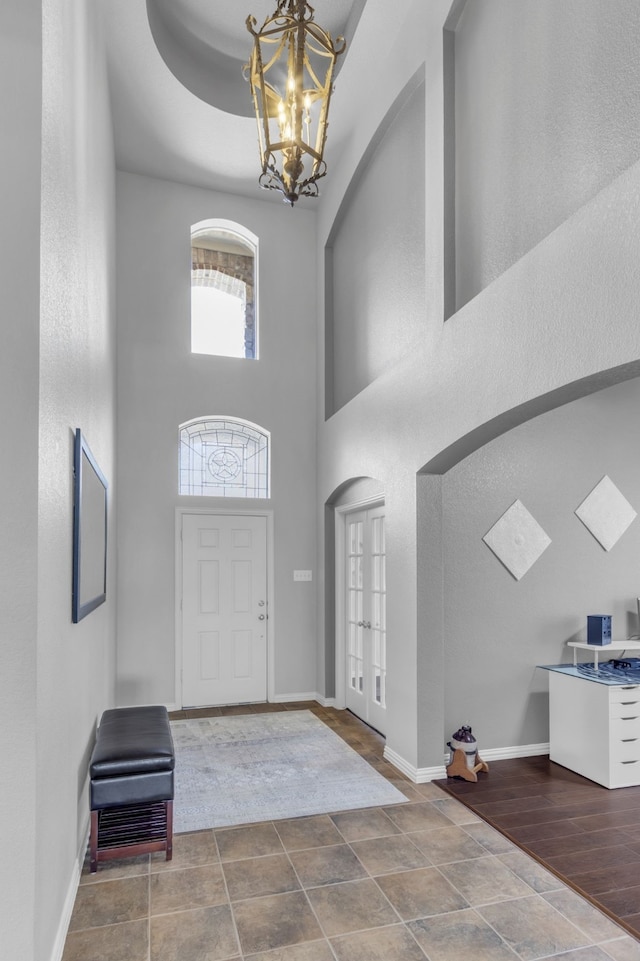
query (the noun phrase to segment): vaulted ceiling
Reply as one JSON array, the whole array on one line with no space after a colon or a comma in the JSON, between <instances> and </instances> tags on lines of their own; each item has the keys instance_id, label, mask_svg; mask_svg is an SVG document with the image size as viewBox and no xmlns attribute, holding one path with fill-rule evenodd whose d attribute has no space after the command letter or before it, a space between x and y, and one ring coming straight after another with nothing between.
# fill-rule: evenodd
<instances>
[{"instance_id":1,"label":"vaulted ceiling","mask_svg":"<svg viewBox=\"0 0 640 961\"><path fill-rule=\"evenodd\" d=\"M255 197L281 199L275 192L261 192L256 184L259 171L256 124L248 85L241 70L252 49L252 38L246 27L247 16L255 16L259 26L276 9L276 0L99 0L103 11L108 57L117 165L119 169ZM334 37L345 36L348 43L346 55L338 63L343 64L366 0L315 0L315 20ZM326 152L338 151L341 138L340 124L332 125Z\"/></svg>"}]
</instances>

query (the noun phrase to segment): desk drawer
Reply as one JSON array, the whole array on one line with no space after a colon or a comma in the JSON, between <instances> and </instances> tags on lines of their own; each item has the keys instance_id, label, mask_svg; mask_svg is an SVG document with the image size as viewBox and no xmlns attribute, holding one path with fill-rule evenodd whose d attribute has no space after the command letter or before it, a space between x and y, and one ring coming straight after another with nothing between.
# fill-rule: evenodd
<instances>
[{"instance_id":1,"label":"desk drawer","mask_svg":"<svg viewBox=\"0 0 640 961\"><path fill-rule=\"evenodd\" d=\"M610 765L610 787L619 787L640 785L640 759L635 761L612 761Z\"/></svg>"},{"instance_id":2,"label":"desk drawer","mask_svg":"<svg viewBox=\"0 0 640 961\"><path fill-rule=\"evenodd\" d=\"M640 685L636 684L631 684L629 685L612 686L609 691L609 696L610 704L628 701L640 701Z\"/></svg>"},{"instance_id":3,"label":"desk drawer","mask_svg":"<svg viewBox=\"0 0 640 961\"><path fill-rule=\"evenodd\" d=\"M640 737L640 715L633 715L629 717L626 716L611 718L609 722L609 740L612 745L618 742Z\"/></svg>"},{"instance_id":4,"label":"desk drawer","mask_svg":"<svg viewBox=\"0 0 640 961\"><path fill-rule=\"evenodd\" d=\"M609 708L609 715L611 719L622 718L627 718L640 717L640 698L636 699L630 698L624 701L610 703Z\"/></svg>"},{"instance_id":5,"label":"desk drawer","mask_svg":"<svg viewBox=\"0 0 640 961\"><path fill-rule=\"evenodd\" d=\"M612 738L610 745L610 759L612 763L640 762L640 736L628 736L617 741Z\"/></svg>"}]
</instances>

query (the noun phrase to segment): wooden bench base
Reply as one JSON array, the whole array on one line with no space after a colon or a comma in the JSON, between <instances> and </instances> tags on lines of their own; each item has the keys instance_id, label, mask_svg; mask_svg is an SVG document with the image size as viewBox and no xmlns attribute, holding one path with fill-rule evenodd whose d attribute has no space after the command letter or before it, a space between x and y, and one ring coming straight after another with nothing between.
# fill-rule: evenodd
<instances>
[{"instance_id":1,"label":"wooden bench base","mask_svg":"<svg viewBox=\"0 0 640 961\"><path fill-rule=\"evenodd\" d=\"M95 873L99 862L122 857L131 857L148 853L166 851L166 860L172 860L173 820L173 800L167 800L154 803L91 811L90 841L89 846L91 873Z\"/></svg>"},{"instance_id":2,"label":"wooden bench base","mask_svg":"<svg viewBox=\"0 0 640 961\"><path fill-rule=\"evenodd\" d=\"M174 779L175 755L167 709L162 704L136 707L108 709L102 716L89 766L91 823L90 830L90 871L95 874L99 861L122 857L129 857L164 850L168 861L172 856Z\"/></svg>"}]
</instances>

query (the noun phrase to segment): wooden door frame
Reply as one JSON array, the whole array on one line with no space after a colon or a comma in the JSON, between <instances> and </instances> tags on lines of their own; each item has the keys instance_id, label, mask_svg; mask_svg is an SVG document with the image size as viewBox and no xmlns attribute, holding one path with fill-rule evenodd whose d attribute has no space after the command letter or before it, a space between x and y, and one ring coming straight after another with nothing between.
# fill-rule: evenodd
<instances>
[{"instance_id":1,"label":"wooden door frame","mask_svg":"<svg viewBox=\"0 0 640 961\"><path fill-rule=\"evenodd\" d=\"M385 505L384 495L378 494L360 501L334 507L335 541L335 707L341 709L346 709L346 638L345 634L346 612L346 593L345 589L346 579L346 538L347 518L349 514Z\"/></svg>"},{"instance_id":2,"label":"wooden door frame","mask_svg":"<svg viewBox=\"0 0 640 961\"><path fill-rule=\"evenodd\" d=\"M275 636L274 571L273 535L274 521L273 510L251 509L176 507L175 512L175 701L176 709L182 709L182 672L183 650L182 621L182 565L183 561L182 540L183 519L185 515L212 516L243 516L262 517L266 519L266 564L268 616L266 628L267 660L267 702L273 699L275 688L275 656L273 640Z\"/></svg>"}]
</instances>

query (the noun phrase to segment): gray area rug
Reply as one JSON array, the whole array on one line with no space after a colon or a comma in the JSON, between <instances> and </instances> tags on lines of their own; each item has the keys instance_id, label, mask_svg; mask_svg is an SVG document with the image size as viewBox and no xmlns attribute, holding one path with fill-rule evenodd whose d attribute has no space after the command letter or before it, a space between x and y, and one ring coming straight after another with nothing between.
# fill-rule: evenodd
<instances>
[{"instance_id":1,"label":"gray area rug","mask_svg":"<svg viewBox=\"0 0 640 961\"><path fill-rule=\"evenodd\" d=\"M181 833L216 827L406 802L406 798L327 726L308 710L291 712L171 721L176 757L175 780L174 831Z\"/></svg>"}]
</instances>

